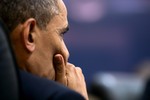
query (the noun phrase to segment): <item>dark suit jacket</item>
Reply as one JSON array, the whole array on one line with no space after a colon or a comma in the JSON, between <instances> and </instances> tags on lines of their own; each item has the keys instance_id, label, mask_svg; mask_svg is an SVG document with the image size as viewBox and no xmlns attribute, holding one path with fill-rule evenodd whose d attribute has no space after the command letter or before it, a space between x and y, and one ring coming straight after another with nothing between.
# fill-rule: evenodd
<instances>
[{"instance_id":1,"label":"dark suit jacket","mask_svg":"<svg viewBox=\"0 0 150 100\"><path fill-rule=\"evenodd\" d=\"M28 97L25 99L30 100L85 100L81 95L71 90L66 87L59 84L51 80L49 80L35 76L23 71L20 71L22 87L24 93L24 97Z\"/></svg>"}]
</instances>

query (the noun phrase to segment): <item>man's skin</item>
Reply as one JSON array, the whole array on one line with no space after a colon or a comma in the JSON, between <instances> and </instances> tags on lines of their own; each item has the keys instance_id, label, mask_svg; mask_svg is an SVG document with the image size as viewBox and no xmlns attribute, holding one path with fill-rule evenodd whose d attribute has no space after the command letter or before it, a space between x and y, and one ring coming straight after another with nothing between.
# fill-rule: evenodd
<instances>
[{"instance_id":1,"label":"man's skin","mask_svg":"<svg viewBox=\"0 0 150 100\"><path fill-rule=\"evenodd\" d=\"M37 22L34 18L30 18L25 21L24 23L20 23L12 32L10 36L13 48L16 55L17 61L21 69L36 75L50 79L58 82L76 91L81 94L88 100L88 98L85 81L84 78L81 68L77 67L76 67L72 64L68 63L69 52L64 42L63 37L64 33L68 30L67 11L65 6L62 0L58 0L58 4L60 11L57 15L56 14L48 24L45 31L43 28L43 30L39 28L36 22Z\"/></svg>"}]
</instances>

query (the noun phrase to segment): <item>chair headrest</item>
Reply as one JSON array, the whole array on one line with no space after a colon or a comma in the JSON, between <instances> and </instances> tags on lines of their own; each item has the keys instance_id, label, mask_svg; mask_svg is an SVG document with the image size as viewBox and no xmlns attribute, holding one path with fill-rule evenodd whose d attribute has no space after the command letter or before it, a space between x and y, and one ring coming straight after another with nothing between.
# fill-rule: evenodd
<instances>
[{"instance_id":1,"label":"chair headrest","mask_svg":"<svg viewBox=\"0 0 150 100\"><path fill-rule=\"evenodd\" d=\"M8 42L7 34L6 36L7 31L6 29L2 23L1 21L0 23L0 100L9 99L14 100L18 100L19 98L19 94L18 79L17 77L16 68L12 54L11 48Z\"/></svg>"}]
</instances>

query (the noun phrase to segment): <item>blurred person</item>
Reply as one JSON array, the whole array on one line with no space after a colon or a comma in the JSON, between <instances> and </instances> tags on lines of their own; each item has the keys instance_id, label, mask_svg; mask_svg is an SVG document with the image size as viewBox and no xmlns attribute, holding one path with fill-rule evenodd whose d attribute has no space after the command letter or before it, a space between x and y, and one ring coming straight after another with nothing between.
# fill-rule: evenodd
<instances>
[{"instance_id":1,"label":"blurred person","mask_svg":"<svg viewBox=\"0 0 150 100\"><path fill-rule=\"evenodd\" d=\"M150 60L148 59L146 60L144 60L140 62L139 61L139 65L138 63L137 66L135 67L137 67L136 71L137 75L146 80L147 79L150 77Z\"/></svg>"},{"instance_id":2,"label":"blurred person","mask_svg":"<svg viewBox=\"0 0 150 100\"><path fill-rule=\"evenodd\" d=\"M144 60L140 62L137 66L136 74L141 78L144 80L144 90L142 94L141 100L150 100L150 60L148 59L146 60Z\"/></svg>"},{"instance_id":3,"label":"blurred person","mask_svg":"<svg viewBox=\"0 0 150 100\"><path fill-rule=\"evenodd\" d=\"M63 39L63 35L68 31L69 27L67 19L67 12L66 7L62 0L29 0L31 1L25 0L1 0L0 3L0 17L6 25L8 28L10 32L9 37L10 35L10 39L16 58L16 59L20 69L26 72L32 73L33 75L55 81L62 84L75 91L79 93L83 96L88 100L88 98L85 81L84 78L81 68L77 67L74 65L68 62L69 54L69 53Z\"/></svg>"}]
</instances>

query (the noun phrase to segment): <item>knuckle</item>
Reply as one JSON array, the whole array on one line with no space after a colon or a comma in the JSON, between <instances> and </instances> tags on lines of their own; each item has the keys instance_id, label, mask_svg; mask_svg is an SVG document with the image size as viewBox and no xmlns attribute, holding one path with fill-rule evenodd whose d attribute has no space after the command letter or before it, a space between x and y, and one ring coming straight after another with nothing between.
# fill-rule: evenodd
<instances>
[{"instance_id":1,"label":"knuckle","mask_svg":"<svg viewBox=\"0 0 150 100\"><path fill-rule=\"evenodd\" d=\"M75 66L73 64L69 63L67 65L67 69L70 70L74 70L75 68Z\"/></svg>"},{"instance_id":2,"label":"knuckle","mask_svg":"<svg viewBox=\"0 0 150 100\"><path fill-rule=\"evenodd\" d=\"M70 67L74 67L74 65L70 63L66 64Z\"/></svg>"},{"instance_id":3,"label":"knuckle","mask_svg":"<svg viewBox=\"0 0 150 100\"><path fill-rule=\"evenodd\" d=\"M82 72L82 69L80 67L76 67L76 69L81 72Z\"/></svg>"}]
</instances>

